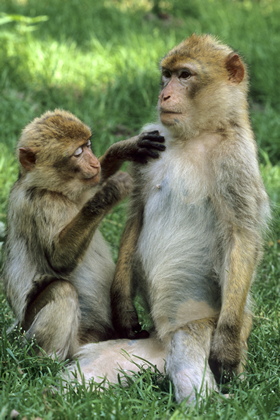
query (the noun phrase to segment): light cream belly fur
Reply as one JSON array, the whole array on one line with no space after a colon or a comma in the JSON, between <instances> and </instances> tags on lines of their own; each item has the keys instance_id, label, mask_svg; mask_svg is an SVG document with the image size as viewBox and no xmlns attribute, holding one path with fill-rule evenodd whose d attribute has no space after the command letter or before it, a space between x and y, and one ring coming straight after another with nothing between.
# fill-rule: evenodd
<instances>
[{"instance_id":1,"label":"light cream belly fur","mask_svg":"<svg viewBox=\"0 0 280 420\"><path fill-rule=\"evenodd\" d=\"M215 277L213 260L216 244L216 238L212 233L215 227L216 219L202 179L193 178L191 161L188 167L185 156L170 156L171 152L167 151L162 155L161 159L146 166L143 171L146 199L143 226L138 242L137 257L141 263L145 278L143 286L145 295L148 296L148 303L152 309L151 313L160 338L191 321L218 315L220 308L220 287Z\"/></svg>"}]
</instances>

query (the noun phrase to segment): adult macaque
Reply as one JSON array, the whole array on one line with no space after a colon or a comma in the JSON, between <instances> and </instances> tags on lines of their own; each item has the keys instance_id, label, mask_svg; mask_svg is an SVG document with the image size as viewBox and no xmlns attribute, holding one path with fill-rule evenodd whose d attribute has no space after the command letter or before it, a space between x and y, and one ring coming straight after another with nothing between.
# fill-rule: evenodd
<instances>
[{"instance_id":1,"label":"adult macaque","mask_svg":"<svg viewBox=\"0 0 280 420\"><path fill-rule=\"evenodd\" d=\"M246 357L247 341L251 328L252 320L249 291L261 253L261 236L269 214L268 200L259 171L255 143L249 120L247 97L248 81L246 67L238 54L212 37L193 35L169 52L161 61L162 87L158 102L159 121L144 127L145 131L155 130L165 137L166 151L156 160L151 160L145 165L133 164L132 171L135 183L127 225L124 233L112 289L112 311L114 324L120 336L133 338L138 325L137 316L133 303L136 283L149 308L157 334L167 352L166 371L174 384L177 402L187 398L194 399L196 391L203 393L216 389L216 383L242 372Z\"/></svg>"},{"instance_id":2,"label":"adult macaque","mask_svg":"<svg viewBox=\"0 0 280 420\"><path fill-rule=\"evenodd\" d=\"M20 166L20 175L11 192L9 201L7 241L5 247L4 284L7 296L17 318L18 324L26 331L26 338L35 337L39 345L47 354L54 355L61 360L71 357L78 351L81 344L108 339L115 336L111 320L110 297L110 290L115 268L107 245L97 228L105 214L131 191L132 183L130 175L117 171L124 160L133 160L141 163L159 156L159 151L164 150L163 139L156 133L146 134L113 144L99 161L91 151L91 130L71 113L61 110L53 112L47 112L26 126L19 141L17 149Z\"/></svg>"}]
</instances>

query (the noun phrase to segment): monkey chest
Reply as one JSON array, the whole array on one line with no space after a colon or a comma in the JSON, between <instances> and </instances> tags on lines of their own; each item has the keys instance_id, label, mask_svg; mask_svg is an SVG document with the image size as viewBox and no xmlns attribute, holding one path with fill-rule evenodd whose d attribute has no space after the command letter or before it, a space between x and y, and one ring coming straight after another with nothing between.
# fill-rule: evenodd
<instances>
[{"instance_id":1,"label":"monkey chest","mask_svg":"<svg viewBox=\"0 0 280 420\"><path fill-rule=\"evenodd\" d=\"M202 172L190 162L186 163L184 158L176 156L176 157L167 154L164 158L154 162L143 171L143 186L142 190L144 205L144 228L149 225L150 221L157 226L160 231L166 230L175 232L183 229L187 238L186 234L194 225L196 231L195 238L200 233L196 230L200 226L203 231L210 229L214 221L214 214L209 195L210 188L207 173L206 171Z\"/></svg>"},{"instance_id":2,"label":"monkey chest","mask_svg":"<svg viewBox=\"0 0 280 420\"><path fill-rule=\"evenodd\" d=\"M202 270L204 276L211 268L212 261L210 254L213 250L216 244L216 234L217 226L215 214L209 197L205 196L199 196L199 190L197 200L193 200L194 191L188 188L188 183L181 180L177 184L171 181L173 180L167 176L159 182L154 184L146 198L144 210L143 224L138 243L138 251L143 261L146 268L151 267L161 266L163 262L167 265L172 265L175 271L180 271L184 267L183 271L188 271L190 276L193 269L189 259L190 259L198 265L205 267Z\"/></svg>"},{"instance_id":3,"label":"monkey chest","mask_svg":"<svg viewBox=\"0 0 280 420\"><path fill-rule=\"evenodd\" d=\"M220 290L215 274L215 258L217 246L217 222L213 207L205 189L199 180L185 178L184 170L179 177L177 172L171 171L167 173L158 173L153 183L146 182L145 201L143 224L137 247L137 256L142 268L144 275L142 287L152 309L154 320L160 329L159 324L164 324L163 329L177 327L189 320L198 319L205 316L211 316L219 311L220 303Z\"/></svg>"}]
</instances>

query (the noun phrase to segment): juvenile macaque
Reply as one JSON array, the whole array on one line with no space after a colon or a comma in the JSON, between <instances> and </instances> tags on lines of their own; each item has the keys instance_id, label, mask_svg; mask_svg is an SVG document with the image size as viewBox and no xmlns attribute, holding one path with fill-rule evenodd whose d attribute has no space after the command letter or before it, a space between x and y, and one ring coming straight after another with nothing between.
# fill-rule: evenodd
<instances>
[{"instance_id":1,"label":"juvenile macaque","mask_svg":"<svg viewBox=\"0 0 280 420\"><path fill-rule=\"evenodd\" d=\"M4 284L7 297L14 311L18 323L26 332L26 338L35 337L38 344L47 354L54 355L61 360L72 357L82 344L111 338L115 336L111 320L110 297L110 290L115 268L108 246L97 228L105 214L131 191L132 183L131 177L126 173L117 171L125 159L144 163L150 158L157 158L160 150L164 150L163 139L156 133L146 134L119 142L110 147L99 162L91 150L91 130L71 113L61 110L53 112L47 112L27 125L23 131L17 147L18 158L20 165L20 175L11 192L9 201L7 241L5 247Z\"/></svg>"},{"instance_id":2,"label":"juvenile macaque","mask_svg":"<svg viewBox=\"0 0 280 420\"><path fill-rule=\"evenodd\" d=\"M249 120L247 97L248 81L246 67L238 54L212 37L193 35L169 52L161 62L162 86L158 102L159 121L144 127L145 131L157 130L165 139L166 151L156 160L150 160L146 165L132 164L132 174L135 180L130 213L123 237L112 288L112 320L120 336L133 338L138 325L133 299L137 287L145 298L152 317L157 335L167 352L166 371L173 382L177 401L187 398L193 400L197 391L202 394L218 388L216 382L227 380L233 375L242 372L246 357L247 341L251 328L252 320L249 291L261 253L261 236L269 214L268 200L259 171L255 143Z\"/></svg>"}]
</instances>

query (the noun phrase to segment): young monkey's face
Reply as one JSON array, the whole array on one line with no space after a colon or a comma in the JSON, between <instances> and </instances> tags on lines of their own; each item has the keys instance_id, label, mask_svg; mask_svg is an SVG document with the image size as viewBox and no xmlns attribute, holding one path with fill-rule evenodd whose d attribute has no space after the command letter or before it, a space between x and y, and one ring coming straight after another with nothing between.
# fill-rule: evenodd
<instances>
[{"instance_id":1,"label":"young monkey's face","mask_svg":"<svg viewBox=\"0 0 280 420\"><path fill-rule=\"evenodd\" d=\"M44 180L44 185L54 185L54 183L64 185L71 183L73 188L73 180L76 181L76 188L82 187L93 186L100 182L101 174L101 166L99 161L93 153L91 149L91 140L92 134L90 128L69 112L60 110L52 112L48 112L40 118L36 119L24 130L22 138L19 144L19 160L23 169L28 172L32 172L36 178Z\"/></svg>"},{"instance_id":2,"label":"young monkey's face","mask_svg":"<svg viewBox=\"0 0 280 420\"><path fill-rule=\"evenodd\" d=\"M93 153L91 149L91 143L90 139L78 147L70 158L70 166L73 166L73 169L79 179L83 182L92 185L94 185L100 182L101 174L101 166L99 161L97 157Z\"/></svg>"}]
</instances>

